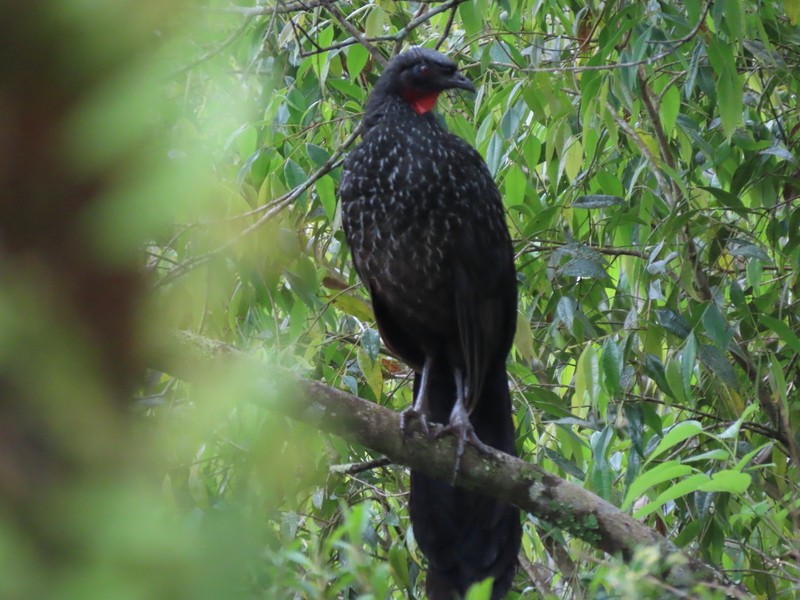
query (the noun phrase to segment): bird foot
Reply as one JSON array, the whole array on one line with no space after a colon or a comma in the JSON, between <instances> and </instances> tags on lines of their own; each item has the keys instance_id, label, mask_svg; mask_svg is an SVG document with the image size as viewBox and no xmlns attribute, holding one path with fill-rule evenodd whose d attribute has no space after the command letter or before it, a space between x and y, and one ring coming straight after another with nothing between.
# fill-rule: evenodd
<instances>
[{"instance_id":1,"label":"bird foot","mask_svg":"<svg viewBox=\"0 0 800 600\"><path fill-rule=\"evenodd\" d=\"M438 439L445 435L451 434L456 437L456 452L455 461L451 483L454 483L460 470L461 462L467 442L481 453L485 455L491 454L493 449L481 441L476 434L472 425L468 418L461 418L456 415L451 415L450 423L441 429L436 433L435 438Z\"/></svg>"},{"instance_id":2,"label":"bird foot","mask_svg":"<svg viewBox=\"0 0 800 600\"><path fill-rule=\"evenodd\" d=\"M400 428L401 434L404 438L409 435L408 424L411 420L417 420L420 424L422 430L426 436L430 436L430 429L425 414L411 406L400 413Z\"/></svg>"}]
</instances>

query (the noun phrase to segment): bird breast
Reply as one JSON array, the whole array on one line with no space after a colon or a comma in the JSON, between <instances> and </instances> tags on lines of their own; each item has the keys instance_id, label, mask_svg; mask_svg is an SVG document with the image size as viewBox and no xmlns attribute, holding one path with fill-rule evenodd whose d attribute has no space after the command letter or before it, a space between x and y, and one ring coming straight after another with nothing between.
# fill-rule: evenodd
<instances>
[{"instance_id":1,"label":"bird breast","mask_svg":"<svg viewBox=\"0 0 800 600\"><path fill-rule=\"evenodd\" d=\"M342 179L341 192L345 229L359 275L370 287L398 309L412 317L424 313L438 320L448 319L447 308L452 306L452 279L446 265L451 264L464 212L470 201L461 191L457 174L440 131L419 126L401 130L390 128L374 128L349 156Z\"/></svg>"}]
</instances>

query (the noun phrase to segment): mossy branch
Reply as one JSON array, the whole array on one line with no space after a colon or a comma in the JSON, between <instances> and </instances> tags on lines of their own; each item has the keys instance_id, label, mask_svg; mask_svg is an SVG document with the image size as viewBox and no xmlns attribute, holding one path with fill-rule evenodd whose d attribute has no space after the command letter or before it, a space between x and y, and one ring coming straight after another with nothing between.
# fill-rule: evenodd
<instances>
[{"instance_id":1,"label":"mossy branch","mask_svg":"<svg viewBox=\"0 0 800 600\"><path fill-rule=\"evenodd\" d=\"M179 332L163 346L156 367L186 380L202 381L203 375L233 364L245 367L252 377L257 403L287 416L371 449L386 456L392 461L443 480L451 480L456 441L448 435L436 440L420 431L417 421L412 421L405 438L400 434L398 413L319 382L301 378L288 370L263 364L228 345L185 332ZM682 552L667 539L608 502L583 488L549 473L537 466L498 451L486 455L468 445L463 458L462 467L455 480L459 486L504 500L603 551L630 559L637 548L647 546L659 548L663 561L663 578L669 585L684 587L702 581L725 587L730 595L740 596L743 592L716 569Z\"/></svg>"}]
</instances>

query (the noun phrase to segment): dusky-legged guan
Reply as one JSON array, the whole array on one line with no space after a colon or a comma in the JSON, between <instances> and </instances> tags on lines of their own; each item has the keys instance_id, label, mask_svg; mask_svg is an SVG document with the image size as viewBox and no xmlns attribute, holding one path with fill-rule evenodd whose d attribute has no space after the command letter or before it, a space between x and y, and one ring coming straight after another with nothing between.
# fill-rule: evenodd
<instances>
[{"instance_id":1,"label":"dusky-legged guan","mask_svg":"<svg viewBox=\"0 0 800 600\"><path fill-rule=\"evenodd\" d=\"M515 332L517 297L513 250L505 220L501 196L483 159L467 142L443 129L432 112L439 93L452 88L475 91L451 60L436 51L414 48L395 57L380 76L368 100L364 114L362 140L346 158L340 189L344 228L357 271L370 293L377 324L385 344L415 370L413 406L402 414L403 429L408 418L442 424L458 438L457 467L466 440L515 454L512 410L505 364ZM512 582L522 533L517 508L412 471L410 509L415 538L429 561L426 586L429 600L451 600L462 597L471 584L494 576L493 600L503 599Z\"/></svg>"}]
</instances>

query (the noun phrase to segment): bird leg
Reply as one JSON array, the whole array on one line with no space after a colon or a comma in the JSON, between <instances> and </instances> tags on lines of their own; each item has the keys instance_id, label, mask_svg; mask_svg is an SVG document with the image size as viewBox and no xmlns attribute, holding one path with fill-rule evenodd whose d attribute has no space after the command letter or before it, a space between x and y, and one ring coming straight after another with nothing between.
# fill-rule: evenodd
<instances>
[{"instance_id":1,"label":"bird leg","mask_svg":"<svg viewBox=\"0 0 800 600\"><path fill-rule=\"evenodd\" d=\"M426 435L430 435L430 432L427 421L427 416L429 412L428 399L428 383L430 370L432 362L431 357L426 357L422 372L418 391L415 399L413 405L402 411L400 415L400 430L402 435L405 436L408 422L411 419L417 419L422 429Z\"/></svg>"},{"instance_id":2,"label":"bird leg","mask_svg":"<svg viewBox=\"0 0 800 600\"><path fill-rule=\"evenodd\" d=\"M469 418L469 414L465 406L465 390L463 372L459 369L455 369L456 387L456 399L449 418L449 424L440 430L436 435L437 439L446 434L451 433L456 436L457 443L455 461L452 480L454 482L459 472L462 458L467 441L483 454L490 454L493 450L479 439Z\"/></svg>"}]
</instances>

